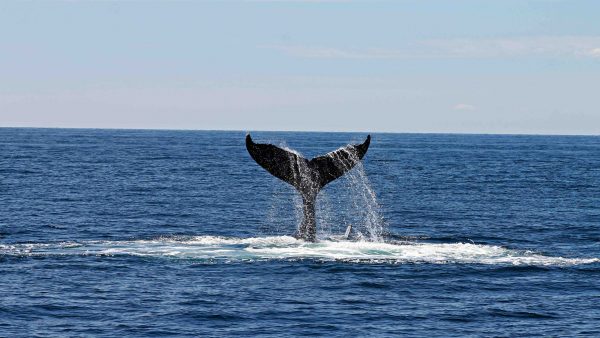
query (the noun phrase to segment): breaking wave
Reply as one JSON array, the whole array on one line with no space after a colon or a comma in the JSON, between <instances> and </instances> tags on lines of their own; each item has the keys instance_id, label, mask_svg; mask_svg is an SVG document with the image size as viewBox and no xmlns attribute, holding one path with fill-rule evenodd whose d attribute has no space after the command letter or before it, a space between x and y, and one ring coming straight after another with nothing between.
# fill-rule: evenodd
<instances>
[{"instance_id":1,"label":"breaking wave","mask_svg":"<svg viewBox=\"0 0 600 338\"><path fill-rule=\"evenodd\" d=\"M287 236L280 236L245 238L204 236L172 237L147 240L113 241L94 241L47 243L0 244L0 256L45 256L68 255L91 256L125 256L166 257L207 261L240 262L271 260L298 260L309 259L323 261L402 264L407 263L455 264L480 264L534 266L567 266L600 262L600 258L571 258L547 256L536 252L510 249L500 246L466 243L435 243L344 241L326 240L315 243L310 243Z\"/></svg>"}]
</instances>

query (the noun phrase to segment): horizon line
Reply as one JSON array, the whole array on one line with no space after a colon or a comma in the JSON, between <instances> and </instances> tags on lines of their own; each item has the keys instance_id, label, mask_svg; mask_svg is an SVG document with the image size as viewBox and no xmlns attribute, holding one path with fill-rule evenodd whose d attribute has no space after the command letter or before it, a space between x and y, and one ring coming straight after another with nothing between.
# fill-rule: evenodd
<instances>
[{"instance_id":1,"label":"horizon line","mask_svg":"<svg viewBox=\"0 0 600 338\"><path fill-rule=\"evenodd\" d=\"M508 132L504 133L500 132L447 132L425 131L394 131L340 130L331 130L327 131L321 130L302 130L284 129L280 130L268 129L199 129L187 128L183 129L171 128L137 127L133 128L121 127L50 127L28 126L0 126L0 129L48 129L65 130L112 130L135 131L198 131L221 132L240 132L244 133L257 132L288 132L311 133L357 133L380 134L421 134L444 135L478 135L501 136L572 136L599 137L600 134L587 134L533 133L514 133Z\"/></svg>"}]
</instances>

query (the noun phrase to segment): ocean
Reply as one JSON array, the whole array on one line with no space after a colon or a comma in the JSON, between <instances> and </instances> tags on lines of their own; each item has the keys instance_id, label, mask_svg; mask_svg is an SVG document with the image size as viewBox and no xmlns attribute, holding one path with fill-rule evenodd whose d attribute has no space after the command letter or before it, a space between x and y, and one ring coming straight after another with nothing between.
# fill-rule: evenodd
<instances>
[{"instance_id":1,"label":"ocean","mask_svg":"<svg viewBox=\"0 0 600 338\"><path fill-rule=\"evenodd\" d=\"M260 336L390 337L457 336L600 336L600 137L582 136L473 135L443 134L372 134L371 146L361 165L326 187L317 200L318 243L307 243L292 237L301 219L301 202L292 187L268 174L251 159L244 146L245 131L186 131L0 128L0 337L50 337L179 336L183 337ZM365 139L366 133L251 132L255 141L294 148L308 159ZM349 224L355 229L351 241L340 238Z\"/></svg>"}]
</instances>

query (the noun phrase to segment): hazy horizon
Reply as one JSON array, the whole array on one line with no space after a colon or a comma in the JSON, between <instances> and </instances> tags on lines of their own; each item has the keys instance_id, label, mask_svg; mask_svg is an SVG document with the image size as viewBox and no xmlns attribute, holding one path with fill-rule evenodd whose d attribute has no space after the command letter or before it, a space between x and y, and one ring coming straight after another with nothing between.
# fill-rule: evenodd
<instances>
[{"instance_id":1,"label":"hazy horizon","mask_svg":"<svg viewBox=\"0 0 600 338\"><path fill-rule=\"evenodd\" d=\"M489 133L467 132L407 132L360 130L279 130L257 129L252 130L236 129L196 129L150 128L132 128L110 127L61 127L27 126L0 126L0 129L57 129L102 130L121 130L144 131L194 131L217 132L241 132L246 133L261 132L270 132L277 133L281 132L316 133L359 133L382 134L437 134L460 135L474 135L523 136L581 136L598 137L600 134L568 134L520 133Z\"/></svg>"}]
</instances>

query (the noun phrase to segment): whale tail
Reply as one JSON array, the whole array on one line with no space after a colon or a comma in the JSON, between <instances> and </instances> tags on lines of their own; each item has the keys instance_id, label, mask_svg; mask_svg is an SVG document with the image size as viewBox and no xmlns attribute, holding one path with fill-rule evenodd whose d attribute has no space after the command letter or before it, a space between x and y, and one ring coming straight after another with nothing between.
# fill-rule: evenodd
<instances>
[{"instance_id":1,"label":"whale tail","mask_svg":"<svg viewBox=\"0 0 600 338\"><path fill-rule=\"evenodd\" d=\"M354 167L365 155L369 147L371 138L369 134L363 144L351 144L321 156L309 160L290 150L280 148L271 144L262 144L254 143L249 133L246 137L246 146L249 153L256 162L274 176L293 186L302 195L304 206L304 219L299 230L299 237L309 241L316 241L316 224L314 214L315 202L317 194L324 186L343 175Z\"/></svg>"}]
</instances>

